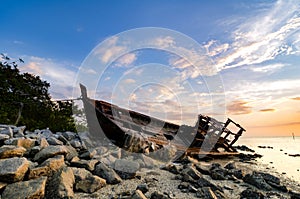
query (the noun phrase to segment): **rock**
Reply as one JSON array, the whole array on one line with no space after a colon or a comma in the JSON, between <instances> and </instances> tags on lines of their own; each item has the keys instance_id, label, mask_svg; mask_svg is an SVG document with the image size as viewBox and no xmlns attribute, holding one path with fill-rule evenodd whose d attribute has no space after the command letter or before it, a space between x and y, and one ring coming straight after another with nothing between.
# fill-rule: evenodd
<instances>
[{"instance_id":1,"label":"rock","mask_svg":"<svg viewBox=\"0 0 300 199\"><path fill-rule=\"evenodd\" d=\"M163 194L159 192L156 191L152 193L150 199L169 199L169 197L168 197Z\"/></svg>"},{"instance_id":2,"label":"rock","mask_svg":"<svg viewBox=\"0 0 300 199\"><path fill-rule=\"evenodd\" d=\"M29 165L29 163L26 158L21 158L13 157L15 158L4 159L0 160L0 178L2 182L6 182L10 183L17 182L23 180L24 177L26 172L27 172Z\"/></svg>"},{"instance_id":3,"label":"rock","mask_svg":"<svg viewBox=\"0 0 300 199\"><path fill-rule=\"evenodd\" d=\"M67 145L69 143L67 139L62 135L58 135L58 138L57 139L63 143L65 145Z\"/></svg>"},{"instance_id":4,"label":"rock","mask_svg":"<svg viewBox=\"0 0 300 199\"><path fill-rule=\"evenodd\" d=\"M80 168L84 168L90 171L93 171L95 169L95 165L100 161L97 160L76 160L78 161L73 161L71 162L71 166Z\"/></svg>"},{"instance_id":5,"label":"rock","mask_svg":"<svg viewBox=\"0 0 300 199\"><path fill-rule=\"evenodd\" d=\"M31 199L40 199L44 198L45 193L45 189L47 178L48 177L43 177L36 179L27 181L19 182L7 185L2 195L2 199L24 199L22 198Z\"/></svg>"},{"instance_id":6,"label":"rock","mask_svg":"<svg viewBox=\"0 0 300 199\"><path fill-rule=\"evenodd\" d=\"M234 169L233 172L233 176L234 176L239 179L242 179L244 176L244 172L240 169Z\"/></svg>"},{"instance_id":7,"label":"rock","mask_svg":"<svg viewBox=\"0 0 300 199\"><path fill-rule=\"evenodd\" d=\"M62 135L69 141L73 140L74 138L75 140L76 134L75 133L68 131L66 132L62 132Z\"/></svg>"},{"instance_id":8,"label":"rock","mask_svg":"<svg viewBox=\"0 0 300 199\"><path fill-rule=\"evenodd\" d=\"M74 198L73 186L75 182L75 178L72 169L67 167L62 167L59 171L54 174L49 181L46 187L46 194L45 199L62 198L69 199Z\"/></svg>"},{"instance_id":9,"label":"rock","mask_svg":"<svg viewBox=\"0 0 300 199\"><path fill-rule=\"evenodd\" d=\"M200 164L196 164L195 167L201 174L206 175L210 175L210 171L208 167L209 166L205 166Z\"/></svg>"},{"instance_id":10,"label":"rock","mask_svg":"<svg viewBox=\"0 0 300 199\"><path fill-rule=\"evenodd\" d=\"M9 138L12 138L13 136L13 132L12 128L8 127L10 126L5 126L7 127L3 129L0 131L0 134L4 134L9 136Z\"/></svg>"},{"instance_id":11,"label":"rock","mask_svg":"<svg viewBox=\"0 0 300 199\"><path fill-rule=\"evenodd\" d=\"M26 150L25 148L16 146L8 145L2 145L4 146L0 147L0 159L6 158L17 157L21 157L25 154Z\"/></svg>"},{"instance_id":12,"label":"rock","mask_svg":"<svg viewBox=\"0 0 300 199\"><path fill-rule=\"evenodd\" d=\"M17 137L24 137L24 131L26 127L27 126L23 126L19 127L14 127L13 130L14 135L12 136Z\"/></svg>"},{"instance_id":13,"label":"rock","mask_svg":"<svg viewBox=\"0 0 300 199\"><path fill-rule=\"evenodd\" d=\"M47 138L54 136L53 135L53 133L48 129L44 129L42 130L41 130L38 132L42 137Z\"/></svg>"},{"instance_id":14,"label":"rock","mask_svg":"<svg viewBox=\"0 0 300 199\"><path fill-rule=\"evenodd\" d=\"M89 150L88 150L80 155L79 154L79 158L84 159L90 160L91 159L97 154L97 151L95 149L91 149Z\"/></svg>"},{"instance_id":15,"label":"rock","mask_svg":"<svg viewBox=\"0 0 300 199\"><path fill-rule=\"evenodd\" d=\"M104 179L105 179L108 184L117 184L121 182L122 180L118 174L111 168L107 167L104 163L100 162L100 163L96 165L94 170L93 174L98 176Z\"/></svg>"},{"instance_id":16,"label":"rock","mask_svg":"<svg viewBox=\"0 0 300 199\"><path fill-rule=\"evenodd\" d=\"M245 190L240 193L240 199L261 199L265 198L265 195L258 191L256 191L252 189L249 188Z\"/></svg>"},{"instance_id":17,"label":"rock","mask_svg":"<svg viewBox=\"0 0 300 199\"><path fill-rule=\"evenodd\" d=\"M196 195L198 198L213 199L218 199L218 198L215 194L210 187L203 187L199 189L198 190L196 194Z\"/></svg>"},{"instance_id":18,"label":"rock","mask_svg":"<svg viewBox=\"0 0 300 199\"><path fill-rule=\"evenodd\" d=\"M69 145L67 146L65 146L67 150L67 153L65 157L66 160L69 161L73 158L77 156L78 156L78 154L76 150L76 149Z\"/></svg>"},{"instance_id":19,"label":"rock","mask_svg":"<svg viewBox=\"0 0 300 199\"><path fill-rule=\"evenodd\" d=\"M40 151L41 151L41 147L39 146L35 146L30 149L31 150L26 151L26 153L27 157L34 158L35 155Z\"/></svg>"},{"instance_id":20,"label":"rock","mask_svg":"<svg viewBox=\"0 0 300 199\"><path fill-rule=\"evenodd\" d=\"M42 148L41 149L45 148L49 146L49 144L45 138L41 137L38 141L38 145Z\"/></svg>"},{"instance_id":21,"label":"rock","mask_svg":"<svg viewBox=\"0 0 300 199\"><path fill-rule=\"evenodd\" d=\"M19 146L19 147L23 147L28 150L29 149L35 146L35 140L33 139L25 138L27 139L23 138L17 138L19 139L15 139L12 141L12 145Z\"/></svg>"},{"instance_id":22,"label":"rock","mask_svg":"<svg viewBox=\"0 0 300 199\"><path fill-rule=\"evenodd\" d=\"M71 146L77 149L80 149L82 146L81 142L79 141L81 140L71 140L70 142Z\"/></svg>"},{"instance_id":23,"label":"rock","mask_svg":"<svg viewBox=\"0 0 300 199\"><path fill-rule=\"evenodd\" d=\"M136 190L140 190L143 194L147 193L149 189L147 184L141 184L137 186Z\"/></svg>"},{"instance_id":24,"label":"rock","mask_svg":"<svg viewBox=\"0 0 300 199\"><path fill-rule=\"evenodd\" d=\"M231 170L236 169L235 163L234 162L230 162L228 163L223 167L226 169Z\"/></svg>"},{"instance_id":25,"label":"rock","mask_svg":"<svg viewBox=\"0 0 300 199\"><path fill-rule=\"evenodd\" d=\"M223 192L222 188L209 181L203 177L199 178L197 181L197 185L200 187L210 187L213 191L217 191L218 190L222 192Z\"/></svg>"},{"instance_id":26,"label":"rock","mask_svg":"<svg viewBox=\"0 0 300 199\"><path fill-rule=\"evenodd\" d=\"M106 180L99 177L94 175L90 172L85 169L81 168L72 168L74 173L75 179L75 189L87 193L92 193L98 190L106 185Z\"/></svg>"},{"instance_id":27,"label":"rock","mask_svg":"<svg viewBox=\"0 0 300 199\"><path fill-rule=\"evenodd\" d=\"M190 166L186 166L188 167L186 168L180 173L185 174L186 174L190 176L195 180L197 180L201 178L202 176L200 172L196 170L193 166L189 165Z\"/></svg>"},{"instance_id":28,"label":"rock","mask_svg":"<svg viewBox=\"0 0 300 199\"><path fill-rule=\"evenodd\" d=\"M115 161L114 168L114 169L117 173L122 179L130 179L135 177L136 176L136 172L138 171L140 166L139 165L137 162L123 159L118 159Z\"/></svg>"},{"instance_id":29,"label":"rock","mask_svg":"<svg viewBox=\"0 0 300 199\"><path fill-rule=\"evenodd\" d=\"M135 190L134 194L131 196L131 199L147 199L147 197L143 194L141 190Z\"/></svg>"},{"instance_id":30,"label":"rock","mask_svg":"<svg viewBox=\"0 0 300 199\"><path fill-rule=\"evenodd\" d=\"M59 140L54 137L50 137L46 139L48 143L48 144L53 145L63 145L63 142Z\"/></svg>"},{"instance_id":31,"label":"rock","mask_svg":"<svg viewBox=\"0 0 300 199\"><path fill-rule=\"evenodd\" d=\"M277 177L273 175L266 173L261 172L257 172L257 174L261 175L268 184L270 182L278 185L280 184L280 178Z\"/></svg>"},{"instance_id":32,"label":"rock","mask_svg":"<svg viewBox=\"0 0 300 199\"><path fill-rule=\"evenodd\" d=\"M57 171L64 166L65 166L64 160L64 156L63 155L59 155L52 158L50 158L43 162L42 164L35 168L30 169L29 171L28 178L31 179L37 178L41 176L52 176L55 171Z\"/></svg>"},{"instance_id":33,"label":"rock","mask_svg":"<svg viewBox=\"0 0 300 199\"><path fill-rule=\"evenodd\" d=\"M4 142L4 141L9 139L10 138L9 135L3 134L0 133L0 142L1 146Z\"/></svg>"},{"instance_id":34,"label":"rock","mask_svg":"<svg viewBox=\"0 0 300 199\"><path fill-rule=\"evenodd\" d=\"M33 160L38 162L42 162L47 159L53 157L57 155L66 155L68 153L68 149L64 146L49 146L43 149L35 155L35 156Z\"/></svg>"},{"instance_id":35,"label":"rock","mask_svg":"<svg viewBox=\"0 0 300 199\"><path fill-rule=\"evenodd\" d=\"M162 169L170 172L174 174L179 174L181 169L180 169L178 165L173 164L169 164L164 167Z\"/></svg>"},{"instance_id":36,"label":"rock","mask_svg":"<svg viewBox=\"0 0 300 199\"><path fill-rule=\"evenodd\" d=\"M251 173L253 174L248 174L244 176L243 181L256 187L259 189L265 190L267 191L271 191L272 189L272 187L268 184L267 183L261 175L255 172Z\"/></svg>"},{"instance_id":37,"label":"rock","mask_svg":"<svg viewBox=\"0 0 300 199\"><path fill-rule=\"evenodd\" d=\"M213 163L211 166L210 171L212 179L217 180L225 180L226 178L227 173L228 173L226 169L223 169L221 165L217 163Z\"/></svg>"}]
</instances>

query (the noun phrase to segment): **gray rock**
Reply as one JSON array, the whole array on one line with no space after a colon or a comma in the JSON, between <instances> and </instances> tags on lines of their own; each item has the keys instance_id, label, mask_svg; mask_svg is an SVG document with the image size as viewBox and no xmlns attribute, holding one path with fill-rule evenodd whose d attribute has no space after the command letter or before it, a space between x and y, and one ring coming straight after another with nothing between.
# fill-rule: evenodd
<instances>
[{"instance_id":1,"label":"gray rock","mask_svg":"<svg viewBox=\"0 0 300 199\"><path fill-rule=\"evenodd\" d=\"M73 158L77 156L78 156L77 150L71 146L69 145L67 146L65 146L67 150L67 153L65 157L66 160L69 161Z\"/></svg>"},{"instance_id":2,"label":"gray rock","mask_svg":"<svg viewBox=\"0 0 300 199\"><path fill-rule=\"evenodd\" d=\"M4 134L9 136L11 139L13 136L13 131L11 127L8 126L4 127L4 125L2 130L0 130L0 134Z\"/></svg>"},{"instance_id":3,"label":"gray rock","mask_svg":"<svg viewBox=\"0 0 300 199\"><path fill-rule=\"evenodd\" d=\"M37 167L30 169L29 170L28 178L31 179L37 178L41 176L52 176L55 171L57 171L64 166L65 166L64 160L64 156L63 155L59 155L52 158L50 158L45 161Z\"/></svg>"},{"instance_id":4,"label":"gray rock","mask_svg":"<svg viewBox=\"0 0 300 199\"><path fill-rule=\"evenodd\" d=\"M43 177L36 179L27 181L19 182L7 185L2 195L2 199L25 199L23 198L30 199L40 199L44 198L45 193L45 189L47 178L48 177Z\"/></svg>"},{"instance_id":5,"label":"gray rock","mask_svg":"<svg viewBox=\"0 0 300 199\"><path fill-rule=\"evenodd\" d=\"M58 138L57 139L61 141L61 143L62 141L64 145L67 145L69 143L67 139L62 135L58 135Z\"/></svg>"},{"instance_id":6,"label":"gray rock","mask_svg":"<svg viewBox=\"0 0 300 199\"><path fill-rule=\"evenodd\" d=\"M71 163L71 166L80 168L84 168L90 171L93 171L95 169L95 165L100 161L96 160L76 160L78 161L74 160L76 161L73 160Z\"/></svg>"},{"instance_id":7,"label":"gray rock","mask_svg":"<svg viewBox=\"0 0 300 199\"><path fill-rule=\"evenodd\" d=\"M264 199L265 197L265 195L258 191L257 191L249 188L245 190L240 193L240 199Z\"/></svg>"},{"instance_id":8,"label":"gray rock","mask_svg":"<svg viewBox=\"0 0 300 199\"><path fill-rule=\"evenodd\" d=\"M35 155L35 156L33 160L38 162L42 162L47 159L53 157L57 155L66 155L68 153L68 149L64 146L49 146L43 149Z\"/></svg>"},{"instance_id":9,"label":"gray rock","mask_svg":"<svg viewBox=\"0 0 300 199\"><path fill-rule=\"evenodd\" d=\"M140 166L137 162L129 160L122 159L118 159L115 161L114 168L114 169L117 173L122 179L130 179L135 177L136 176L136 172L139 170Z\"/></svg>"},{"instance_id":10,"label":"gray rock","mask_svg":"<svg viewBox=\"0 0 300 199\"><path fill-rule=\"evenodd\" d=\"M97 154L97 151L94 149L90 149L86 151L79 155L79 158L84 159L90 160L91 159Z\"/></svg>"},{"instance_id":11,"label":"gray rock","mask_svg":"<svg viewBox=\"0 0 300 199\"><path fill-rule=\"evenodd\" d=\"M72 147L80 149L81 147L82 149L82 145L80 141L80 140L71 140L70 143Z\"/></svg>"},{"instance_id":12,"label":"gray rock","mask_svg":"<svg viewBox=\"0 0 300 199\"><path fill-rule=\"evenodd\" d=\"M37 130L38 134L40 134L42 137L47 138L54 136L53 135L53 133L48 129L42 129L44 130L40 130L39 133Z\"/></svg>"},{"instance_id":13,"label":"gray rock","mask_svg":"<svg viewBox=\"0 0 300 199\"><path fill-rule=\"evenodd\" d=\"M29 165L29 163L26 158L21 158L13 157L15 158L4 159L0 160L0 178L2 182L7 182L11 183L16 182L23 180L24 177L26 172L27 172Z\"/></svg>"},{"instance_id":14,"label":"gray rock","mask_svg":"<svg viewBox=\"0 0 300 199\"><path fill-rule=\"evenodd\" d=\"M63 145L63 142L59 140L54 137L50 137L46 139L48 143L48 144L53 145Z\"/></svg>"},{"instance_id":15,"label":"gray rock","mask_svg":"<svg viewBox=\"0 0 300 199\"><path fill-rule=\"evenodd\" d=\"M277 177L273 175L266 173L261 172L257 172L257 174L261 175L268 184L270 182L278 185L280 184L280 178Z\"/></svg>"},{"instance_id":16,"label":"gray rock","mask_svg":"<svg viewBox=\"0 0 300 199\"><path fill-rule=\"evenodd\" d=\"M75 182L75 178L72 169L67 167L62 167L59 171L54 174L48 182L48 184L46 187L46 193L45 198L47 199L60 198L69 199L74 198L73 186Z\"/></svg>"},{"instance_id":17,"label":"gray rock","mask_svg":"<svg viewBox=\"0 0 300 199\"><path fill-rule=\"evenodd\" d=\"M94 175L90 172L85 169L81 168L72 168L74 173L75 179L75 189L79 191L82 191L86 193L92 193L98 190L106 185L106 180Z\"/></svg>"},{"instance_id":18,"label":"gray rock","mask_svg":"<svg viewBox=\"0 0 300 199\"><path fill-rule=\"evenodd\" d=\"M26 127L27 126L22 126L18 127L14 127L13 130L14 135L12 136L17 137L24 137L24 131Z\"/></svg>"},{"instance_id":19,"label":"gray rock","mask_svg":"<svg viewBox=\"0 0 300 199\"><path fill-rule=\"evenodd\" d=\"M4 146L0 147L0 159L6 158L17 157L21 157L25 154L26 150L25 148L16 146L8 145L2 145Z\"/></svg>"},{"instance_id":20,"label":"gray rock","mask_svg":"<svg viewBox=\"0 0 300 199\"><path fill-rule=\"evenodd\" d=\"M208 166L202 165L200 164L196 164L195 167L201 174L206 175L210 175L210 171Z\"/></svg>"},{"instance_id":21,"label":"gray rock","mask_svg":"<svg viewBox=\"0 0 300 199\"><path fill-rule=\"evenodd\" d=\"M108 184L117 184L121 182L122 180L118 174L111 168L107 167L104 163L100 162L102 163L97 164L93 172L93 174L98 176L104 179L105 179Z\"/></svg>"},{"instance_id":22,"label":"gray rock","mask_svg":"<svg viewBox=\"0 0 300 199\"><path fill-rule=\"evenodd\" d=\"M62 135L69 141L70 141L76 138L76 134L72 132L68 131L66 132L62 132Z\"/></svg>"},{"instance_id":23,"label":"gray rock","mask_svg":"<svg viewBox=\"0 0 300 199\"><path fill-rule=\"evenodd\" d=\"M231 162L227 163L224 167L224 168L229 170L236 169L236 166L234 162Z\"/></svg>"},{"instance_id":24,"label":"gray rock","mask_svg":"<svg viewBox=\"0 0 300 199\"><path fill-rule=\"evenodd\" d=\"M264 179L261 175L255 172L251 173L253 174L246 174L243 179L243 181L256 187L259 189L265 190L267 191L271 191L272 189L272 188Z\"/></svg>"},{"instance_id":25,"label":"gray rock","mask_svg":"<svg viewBox=\"0 0 300 199\"><path fill-rule=\"evenodd\" d=\"M203 177L200 178L196 181L198 182L196 182L199 187L210 187L213 191L217 191L218 190L222 192L223 192L222 188L209 181Z\"/></svg>"}]
</instances>

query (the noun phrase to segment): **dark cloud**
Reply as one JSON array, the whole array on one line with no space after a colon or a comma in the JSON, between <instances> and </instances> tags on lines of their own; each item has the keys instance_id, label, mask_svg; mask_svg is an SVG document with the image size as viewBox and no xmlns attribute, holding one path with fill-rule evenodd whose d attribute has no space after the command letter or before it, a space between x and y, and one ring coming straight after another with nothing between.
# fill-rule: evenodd
<instances>
[{"instance_id":1,"label":"dark cloud","mask_svg":"<svg viewBox=\"0 0 300 199\"><path fill-rule=\"evenodd\" d=\"M262 110L258 110L261 112L273 112L277 109L260 109Z\"/></svg>"},{"instance_id":2,"label":"dark cloud","mask_svg":"<svg viewBox=\"0 0 300 199\"><path fill-rule=\"evenodd\" d=\"M252 112L251 108L252 108L251 106L247 106L248 102L241 100L235 100L237 101L233 101L228 105L227 106L228 115L229 114L235 115L248 114Z\"/></svg>"}]
</instances>

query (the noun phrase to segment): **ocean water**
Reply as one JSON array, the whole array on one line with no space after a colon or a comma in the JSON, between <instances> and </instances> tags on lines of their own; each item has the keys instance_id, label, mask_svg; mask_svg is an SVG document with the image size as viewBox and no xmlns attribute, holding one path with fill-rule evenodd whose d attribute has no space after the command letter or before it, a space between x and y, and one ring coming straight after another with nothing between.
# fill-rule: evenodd
<instances>
[{"instance_id":1,"label":"ocean water","mask_svg":"<svg viewBox=\"0 0 300 199\"><path fill-rule=\"evenodd\" d=\"M252 149L257 153L263 155L263 157L257 160L264 164L268 164L268 167L272 168L273 167L280 173L286 173L286 176L300 183L300 157L292 157L287 154L300 154L300 137L295 137L295 140L291 137L253 137L249 138L245 137L241 137L235 145L245 145ZM273 149L269 148L260 148L257 146L268 146L273 147Z\"/></svg>"}]
</instances>

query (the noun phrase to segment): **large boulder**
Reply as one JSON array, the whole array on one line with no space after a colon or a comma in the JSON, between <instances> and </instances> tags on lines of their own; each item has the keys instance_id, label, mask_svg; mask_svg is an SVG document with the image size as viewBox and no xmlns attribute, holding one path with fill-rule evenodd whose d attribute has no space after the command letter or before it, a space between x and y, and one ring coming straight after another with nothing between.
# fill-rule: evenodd
<instances>
[{"instance_id":1,"label":"large boulder","mask_svg":"<svg viewBox=\"0 0 300 199\"><path fill-rule=\"evenodd\" d=\"M13 139L11 144L16 146L23 147L27 149L29 149L35 146L35 141L34 139L24 138L16 138L18 139Z\"/></svg>"},{"instance_id":2,"label":"large boulder","mask_svg":"<svg viewBox=\"0 0 300 199\"><path fill-rule=\"evenodd\" d=\"M43 177L36 179L27 181L19 182L7 185L2 195L2 199L25 199L23 198L30 199L40 199L44 198L45 193L45 189L47 178L48 177Z\"/></svg>"},{"instance_id":3,"label":"large boulder","mask_svg":"<svg viewBox=\"0 0 300 199\"><path fill-rule=\"evenodd\" d=\"M74 174L72 169L68 167L62 167L59 171L54 174L49 181L47 186L46 187L46 194L45 198L47 199L60 198L69 199L74 198L73 186L75 182Z\"/></svg>"},{"instance_id":4,"label":"large boulder","mask_svg":"<svg viewBox=\"0 0 300 199\"><path fill-rule=\"evenodd\" d=\"M25 148L11 145L2 145L4 146L0 147L0 159L6 158L17 157L21 157L25 154L26 150Z\"/></svg>"},{"instance_id":5,"label":"large boulder","mask_svg":"<svg viewBox=\"0 0 300 199\"><path fill-rule=\"evenodd\" d=\"M26 172L27 172L29 165L29 163L26 158L22 158L14 157L15 158L4 159L0 160L0 178L2 182L6 182L10 183L17 182L23 180L24 177Z\"/></svg>"},{"instance_id":6,"label":"large boulder","mask_svg":"<svg viewBox=\"0 0 300 199\"><path fill-rule=\"evenodd\" d=\"M108 184L117 184L121 182L122 180L118 174L111 168L110 168L103 163L102 162L98 164L97 164L93 172L96 175L100 177L105 179Z\"/></svg>"},{"instance_id":7,"label":"large boulder","mask_svg":"<svg viewBox=\"0 0 300 199\"><path fill-rule=\"evenodd\" d=\"M136 176L136 172L139 170L140 166L136 161L127 160L123 159L118 159L115 161L114 168L114 169L122 179L130 179L135 177Z\"/></svg>"},{"instance_id":8,"label":"large boulder","mask_svg":"<svg viewBox=\"0 0 300 199\"><path fill-rule=\"evenodd\" d=\"M57 171L64 166L65 166L64 157L63 155L59 155L52 158L50 158L45 161L37 167L33 168L29 170L28 178L30 179L37 178L41 176L50 176L56 171Z\"/></svg>"},{"instance_id":9,"label":"large boulder","mask_svg":"<svg viewBox=\"0 0 300 199\"><path fill-rule=\"evenodd\" d=\"M68 149L64 146L49 146L43 149L35 155L35 156L33 160L38 162L42 162L47 159L53 157L57 155L66 155L68 153Z\"/></svg>"},{"instance_id":10,"label":"large boulder","mask_svg":"<svg viewBox=\"0 0 300 199\"><path fill-rule=\"evenodd\" d=\"M75 189L86 193L92 193L98 190L106 185L106 180L94 175L90 172L85 169L81 168L72 168L74 173L75 179Z\"/></svg>"},{"instance_id":11,"label":"large boulder","mask_svg":"<svg viewBox=\"0 0 300 199\"><path fill-rule=\"evenodd\" d=\"M11 127L7 126L0 126L0 134L4 134L9 136L9 138L12 138L13 136L13 131Z\"/></svg>"}]
</instances>

